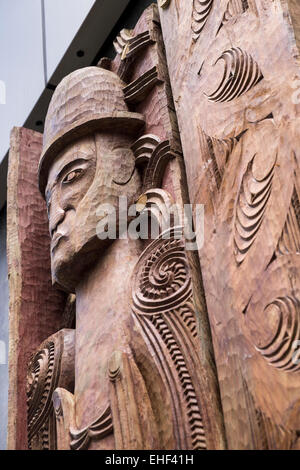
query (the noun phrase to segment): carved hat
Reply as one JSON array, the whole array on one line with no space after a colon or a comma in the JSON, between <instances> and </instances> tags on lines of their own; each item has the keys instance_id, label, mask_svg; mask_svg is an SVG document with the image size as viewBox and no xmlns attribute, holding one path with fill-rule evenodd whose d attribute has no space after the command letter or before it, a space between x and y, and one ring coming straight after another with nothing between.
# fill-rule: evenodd
<instances>
[{"instance_id":1,"label":"carved hat","mask_svg":"<svg viewBox=\"0 0 300 470\"><path fill-rule=\"evenodd\" d=\"M87 67L75 71L64 78L57 87L50 102L46 118L43 139L43 149L39 164L39 188L43 195L46 186L49 169L53 160L62 149L75 139L99 130L112 129L134 134L141 129L144 124L144 119L142 115L128 111L124 98L123 89L124 85L120 78L113 72L97 67Z\"/></svg>"}]
</instances>

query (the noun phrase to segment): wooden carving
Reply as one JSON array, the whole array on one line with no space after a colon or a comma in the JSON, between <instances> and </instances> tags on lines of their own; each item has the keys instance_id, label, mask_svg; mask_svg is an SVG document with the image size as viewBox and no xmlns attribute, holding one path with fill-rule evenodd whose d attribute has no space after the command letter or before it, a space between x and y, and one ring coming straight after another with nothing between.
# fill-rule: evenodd
<instances>
[{"instance_id":1,"label":"wooden carving","mask_svg":"<svg viewBox=\"0 0 300 470\"><path fill-rule=\"evenodd\" d=\"M195 42L198 38L202 30L203 29L208 18L213 5L213 0L193 0L192 22L193 38Z\"/></svg>"},{"instance_id":2,"label":"wooden carving","mask_svg":"<svg viewBox=\"0 0 300 470\"><path fill-rule=\"evenodd\" d=\"M137 266L134 281L132 306L135 322L139 324L163 381L165 382L166 390L170 395L170 406L175 424L174 428L176 448L206 449L206 439L199 396L201 398L201 386L197 377L198 365L199 360L197 350L199 346L199 339L192 297L192 287L182 234L182 227L175 227L164 232L146 248L141 257Z\"/></svg>"},{"instance_id":3,"label":"wooden carving","mask_svg":"<svg viewBox=\"0 0 300 470\"><path fill-rule=\"evenodd\" d=\"M184 152L191 203L205 203L205 238L203 247L199 250L208 310L214 343L228 446L233 449L290 449L299 447L300 413L299 388L299 240L300 234L299 211L299 84L299 2L286 0L215 0L210 2L196 1L171 3L167 10L159 9L172 87Z\"/></svg>"},{"instance_id":4,"label":"wooden carving","mask_svg":"<svg viewBox=\"0 0 300 470\"><path fill-rule=\"evenodd\" d=\"M46 117L43 147L39 168L39 187L48 207L52 280L64 290L76 296L75 381L74 393L61 382L53 379L56 388L47 392L47 399L52 395L58 449L191 449L224 448L224 431L210 335L197 259L186 252L182 226L174 224L177 219L169 217L173 201L181 207L188 202L179 136L168 78L157 8L155 4L145 11L134 30L121 32L115 43L118 54L114 61L101 60L98 67L83 68L65 77L54 92ZM139 224L139 218L144 216L156 222L159 232L154 241L124 236L131 223ZM51 337L37 357L51 365ZM125 200L130 208L135 207L137 214L124 213L119 201ZM115 237L107 236L111 214L115 219Z\"/></svg>"},{"instance_id":5,"label":"wooden carving","mask_svg":"<svg viewBox=\"0 0 300 470\"><path fill-rule=\"evenodd\" d=\"M75 331L66 329L58 332L47 339L39 348L33 357L29 365L27 379L28 433L28 448L35 450L53 450L57 449L56 419L52 401L52 396L54 391L58 386L63 387L73 392L74 387L74 339Z\"/></svg>"},{"instance_id":6,"label":"wooden carving","mask_svg":"<svg viewBox=\"0 0 300 470\"><path fill-rule=\"evenodd\" d=\"M9 320L9 376L8 449L15 449L22 450L27 449L26 372L29 360L41 342L61 328L61 317L64 310L66 298L64 293L51 284L50 257L50 241L46 208L45 202L39 192L36 184L39 158L42 148L42 135L37 132L23 128L13 128L11 135L11 142L9 160L7 206L7 234L9 285L10 295Z\"/></svg>"}]
</instances>

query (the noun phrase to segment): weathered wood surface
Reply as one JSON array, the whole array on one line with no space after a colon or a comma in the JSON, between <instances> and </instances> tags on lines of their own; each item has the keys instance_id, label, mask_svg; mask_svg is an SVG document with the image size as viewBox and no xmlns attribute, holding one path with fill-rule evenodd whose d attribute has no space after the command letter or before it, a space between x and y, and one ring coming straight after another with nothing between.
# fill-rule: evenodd
<instances>
[{"instance_id":1,"label":"weathered wood surface","mask_svg":"<svg viewBox=\"0 0 300 470\"><path fill-rule=\"evenodd\" d=\"M32 355L41 342L59 329L65 301L65 294L52 287L50 265L50 242L46 206L38 190L37 183L37 173L38 163L42 147L42 134L23 128L14 128L11 135L11 146L9 160L7 209L7 237L10 300L9 381L9 396L8 449L27 449L27 431L26 382L27 366Z\"/></svg>"},{"instance_id":2,"label":"weathered wood surface","mask_svg":"<svg viewBox=\"0 0 300 470\"><path fill-rule=\"evenodd\" d=\"M216 357L228 446L233 449L287 449L299 447L300 411L299 385L300 381L296 350L300 336L300 259L299 109L299 32L300 10L299 2L282 0L191 0L184 2L171 0L160 13L169 71L184 153L190 198L193 204L205 204L205 242L199 252Z\"/></svg>"},{"instance_id":3,"label":"weathered wood surface","mask_svg":"<svg viewBox=\"0 0 300 470\"><path fill-rule=\"evenodd\" d=\"M129 108L144 115L146 124L141 138L132 146L139 166L138 159L140 155L144 157L147 152L146 148L152 149L158 143L153 143L153 137L157 138L158 142L166 143L166 151L160 152L167 157L159 159L159 164L154 160L158 169L153 177L151 170L152 156L148 165L141 165L142 175L151 174L152 179L143 177L144 184L142 189L161 188L169 192L179 207L189 203L186 178L186 173L183 161L181 143L169 77L159 17L156 5L151 5L143 14L133 30L122 30L115 42L115 46L118 53L115 59L109 64L109 68L119 74L126 84L125 91L125 99L134 82L137 99L127 101ZM189 268L189 274L192 280L194 313L196 317L201 347L197 347L200 360L196 374L201 390L201 407L203 411L204 428L206 433L206 444L208 449L225 448L224 426L212 343L198 255L192 251L186 251ZM146 87L148 71L156 70L157 78L151 82L152 86ZM138 149L144 146L143 153ZM147 77L143 81L140 77ZM149 149L148 154L152 155Z\"/></svg>"},{"instance_id":4,"label":"weathered wood surface","mask_svg":"<svg viewBox=\"0 0 300 470\"><path fill-rule=\"evenodd\" d=\"M61 417L62 408L53 406L52 396L55 390L59 387L64 387L69 393L74 391L74 373L75 329L63 329L49 337L38 347L37 351L33 356L28 368L27 379L27 422L28 448L34 450L57 450L57 441L60 439L59 432L56 428L56 417Z\"/></svg>"},{"instance_id":5,"label":"weathered wood surface","mask_svg":"<svg viewBox=\"0 0 300 470\"><path fill-rule=\"evenodd\" d=\"M224 447L224 430L205 302L197 257L185 254L184 239L174 238L172 225L169 240L160 236L145 247L139 239L102 240L99 236L99 205L110 202L118 212L119 196L127 197L128 206L142 198L146 214L166 213L173 198L181 206L188 201L179 137L170 88L156 5L144 12L134 31L122 31L115 44L119 54L115 61L102 60L99 67L81 69L66 77L56 89L47 114L39 176L40 188L47 201L51 239L51 259L52 277L63 289L76 294L75 387L74 395L59 387L54 393L54 405L57 421L58 448L85 449L200 449ZM35 432L37 449L42 445L39 432Z\"/></svg>"}]
</instances>

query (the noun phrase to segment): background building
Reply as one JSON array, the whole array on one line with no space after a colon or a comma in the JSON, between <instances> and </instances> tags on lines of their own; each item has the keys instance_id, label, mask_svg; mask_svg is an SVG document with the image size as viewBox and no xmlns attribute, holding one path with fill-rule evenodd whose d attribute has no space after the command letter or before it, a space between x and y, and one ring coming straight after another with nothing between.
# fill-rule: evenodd
<instances>
[{"instance_id":1,"label":"background building","mask_svg":"<svg viewBox=\"0 0 300 470\"><path fill-rule=\"evenodd\" d=\"M8 308L9 300L6 253L6 181L10 131L13 126L22 126L42 132L47 108L53 92L63 77L74 70L89 65L96 65L101 56L114 57L113 41L121 29L133 27L142 12L153 0L6 0L0 0L0 60L1 64L0 79L0 449L6 449L6 443L8 380L7 352L8 338Z\"/></svg>"}]
</instances>

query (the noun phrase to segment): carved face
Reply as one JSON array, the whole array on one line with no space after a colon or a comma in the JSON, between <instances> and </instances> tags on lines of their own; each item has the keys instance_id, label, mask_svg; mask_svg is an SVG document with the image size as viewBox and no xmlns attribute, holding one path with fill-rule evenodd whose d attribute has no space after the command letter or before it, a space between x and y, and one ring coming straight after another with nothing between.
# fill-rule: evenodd
<instances>
[{"instance_id":1,"label":"carved face","mask_svg":"<svg viewBox=\"0 0 300 470\"><path fill-rule=\"evenodd\" d=\"M57 283L67 291L73 291L80 281L83 272L99 258L99 254L106 248L108 241L102 241L97 237L96 228L101 218L96 212L101 204L109 204L115 207L117 214L119 205L119 196L126 196L130 205L139 195L140 187L139 178L135 169L134 156L130 149L129 137L120 134L104 133L99 133L80 139L66 147L55 159L50 169L45 193L48 210L50 235L51 239L51 264L53 281Z\"/></svg>"}]
</instances>

